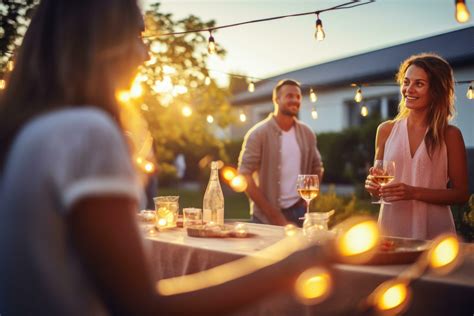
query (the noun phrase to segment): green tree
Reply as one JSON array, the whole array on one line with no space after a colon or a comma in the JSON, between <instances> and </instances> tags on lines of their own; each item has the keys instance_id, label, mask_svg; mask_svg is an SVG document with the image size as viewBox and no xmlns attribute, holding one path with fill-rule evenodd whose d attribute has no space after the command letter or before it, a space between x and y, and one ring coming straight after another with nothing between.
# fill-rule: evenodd
<instances>
[{"instance_id":1,"label":"green tree","mask_svg":"<svg viewBox=\"0 0 474 316\"><path fill-rule=\"evenodd\" d=\"M159 170L173 172L172 163L178 153L184 153L187 161L188 175L199 175L198 161L209 154L213 158L227 159L222 141L215 136L218 129L224 128L234 120L228 100L229 91L222 88L210 77L207 62L209 55L207 50L208 40L206 33L190 33L182 35L158 35L168 33L209 28L215 27L215 20L204 21L193 15L177 20L172 15L160 12L160 3L155 3L145 12L145 23L146 27L145 40L149 47L150 59L141 71L143 94L140 107L155 141L155 149L158 162ZM225 50L217 45L217 55L224 56ZM183 115L183 111L186 106L193 112L188 116ZM163 173L163 177L169 176ZM207 119L212 120L210 124Z\"/></svg>"}]
</instances>

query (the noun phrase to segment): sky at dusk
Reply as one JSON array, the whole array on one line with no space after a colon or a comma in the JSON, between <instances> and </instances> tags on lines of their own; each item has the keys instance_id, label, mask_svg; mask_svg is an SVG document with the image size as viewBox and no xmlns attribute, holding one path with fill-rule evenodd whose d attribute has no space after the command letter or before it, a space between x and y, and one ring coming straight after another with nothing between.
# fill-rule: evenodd
<instances>
[{"instance_id":1,"label":"sky at dusk","mask_svg":"<svg viewBox=\"0 0 474 316\"><path fill-rule=\"evenodd\" d=\"M459 24L454 17L454 0L378 0L373 3L359 7L322 13L321 18L327 38L321 42L317 42L314 38L316 15L310 15L254 24L219 30L214 34L215 40L227 50L227 55L223 60L214 58L209 62L209 68L223 72L239 73L258 78L264 78L297 69L353 55L474 25L474 0L466 0L471 16L469 23ZM322 10L348 1L260 0L207 0L163 0L161 4L161 13L172 13L177 19L193 14L206 21L212 19L216 20L217 25L222 25L276 16ZM144 8L156 1L142 0Z\"/></svg>"}]
</instances>

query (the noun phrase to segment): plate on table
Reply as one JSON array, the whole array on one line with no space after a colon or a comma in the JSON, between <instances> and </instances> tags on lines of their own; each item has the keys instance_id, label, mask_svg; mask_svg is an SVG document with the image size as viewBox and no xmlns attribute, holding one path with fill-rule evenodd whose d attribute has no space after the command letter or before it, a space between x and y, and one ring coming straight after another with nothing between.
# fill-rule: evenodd
<instances>
[{"instance_id":1,"label":"plate on table","mask_svg":"<svg viewBox=\"0 0 474 316\"><path fill-rule=\"evenodd\" d=\"M410 264L416 261L422 253L430 247L431 242L427 240L410 239L408 238L392 237L384 236L380 244L379 250L370 261L365 264L372 265Z\"/></svg>"},{"instance_id":2,"label":"plate on table","mask_svg":"<svg viewBox=\"0 0 474 316\"><path fill-rule=\"evenodd\" d=\"M256 236L256 234L248 232L243 233L239 233L235 231L233 225L215 225L211 226L205 225L193 225L195 226L190 226L186 228L188 236L194 237L209 238L247 238Z\"/></svg>"}]
</instances>

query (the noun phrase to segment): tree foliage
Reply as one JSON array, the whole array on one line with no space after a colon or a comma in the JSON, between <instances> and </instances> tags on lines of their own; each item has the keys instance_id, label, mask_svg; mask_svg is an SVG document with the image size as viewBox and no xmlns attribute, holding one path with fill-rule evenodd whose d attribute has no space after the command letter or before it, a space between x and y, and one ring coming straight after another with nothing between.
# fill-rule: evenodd
<instances>
[{"instance_id":1,"label":"tree foliage","mask_svg":"<svg viewBox=\"0 0 474 316\"><path fill-rule=\"evenodd\" d=\"M3 77L8 62L12 57L17 48L21 43L22 38L30 21L30 16L33 9L39 1L37 0L2 0L0 7L0 77Z\"/></svg>"},{"instance_id":2,"label":"tree foliage","mask_svg":"<svg viewBox=\"0 0 474 316\"><path fill-rule=\"evenodd\" d=\"M161 35L167 33L208 28L215 26L215 21L204 21L193 15L177 20L170 14L160 12L160 3L155 3L145 14L145 41L149 47L150 60L143 66L138 77L143 91L142 97L134 101L136 107L141 109L155 142L155 149L160 171L165 173L174 171L172 163L178 153L185 154L188 169L187 173L188 177L199 174L197 165L198 161L207 156L227 160L222 141L215 135L220 131L234 121L228 101L229 91L220 87L210 76L206 64L209 57L207 50L207 33L190 33L183 35ZM187 117L182 113L184 107L189 107L193 113ZM223 56L226 52L218 45L217 54ZM208 116L212 116L213 123L208 122ZM163 178L170 175L162 174Z\"/></svg>"}]
</instances>

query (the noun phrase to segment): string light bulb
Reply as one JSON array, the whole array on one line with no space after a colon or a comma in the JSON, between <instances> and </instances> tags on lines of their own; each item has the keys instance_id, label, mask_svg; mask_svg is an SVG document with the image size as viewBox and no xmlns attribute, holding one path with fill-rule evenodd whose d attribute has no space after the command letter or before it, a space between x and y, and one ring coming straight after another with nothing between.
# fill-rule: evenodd
<instances>
[{"instance_id":1,"label":"string light bulb","mask_svg":"<svg viewBox=\"0 0 474 316\"><path fill-rule=\"evenodd\" d=\"M315 28L316 28L315 35L314 35L316 40L319 41L323 41L325 38L325 33L324 31L322 22L320 18L319 19L319 14L318 12Z\"/></svg>"},{"instance_id":2,"label":"string light bulb","mask_svg":"<svg viewBox=\"0 0 474 316\"><path fill-rule=\"evenodd\" d=\"M470 100L474 99L474 92L473 88L474 82L470 82L472 83L470 84L466 94L466 97Z\"/></svg>"},{"instance_id":3,"label":"string light bulb","mask_svg":"<svg viewBox=\"0 0 474 316\"><path fill-rule=\"evenodd\" d=\"M214 121L214 119L212 115L207 115L207 118L206 119L209 124L212 124Z\"/></svg>"},{"instance_id":4,"label":"string light bulb","mask_svg":"<svg viewBox=\"0 0 474 316\"><path fill-rule=\"evenodd\" d=\"M242 111L241 111L239 116L239 120L242 122L246 122L247 118L244 112Z\"/></svg>"},{"instance_id":5,"label":"string light bulb","mask_svg":"<svg viewBox=\"0 0 474 316\"><path fill-rule=\"evenodd\" d=\"M314 90L313 89L312 87L310 90L310 94L309 94L311 102L314 103L317 101L317 96Z\"/></svg>"},{"instance_id":6,"label":"string light bulb","mask_svg":"<svg viewBox=\"0 0 474 316\"><path fill-rule=\"evenodd\" d=\"M14 67L14 63L11 59L9 62L8 60L7 66L7 70L11 72L12 70L13 72Z\"/></svg>"},{"instance_id":7,"label":"string light bulb","mask_svg":"<svg viewBox=\"0 0 474 316\"><path fill-rule=\"evenodd\" d=\"M313 107L312 112L311 110L311 115L314 120L318 119L318 114L317 110Z\"/></svg>"},{"instance_id":8,"label":"string light bulb","mask_svg":"<svg viewBox=\"0 0 474 316\"><path fill-rule=\"evenodd\" d=\"M248 85L248 91L252 93L255 91L255 85L253 81L250 81Z\"/></svg>"},{"instance_id":9,"label":"string light bulb","mask_svg":"<svg viewBox=\"0 0 474 316\"><path fill-rule=\"evenodd\" d=\"M460 23L464 23L468 22L470 18L470 14L465 2L465 0L456 0L455 5L455 16L456 20Z\"/></svg>"},{"instance_id":10,"label":"string light bulb","mask_svg":"<svg viewBox=\"0 0 474 316\"><path fill-rule=\"evenodd\" d=\"M354 99L357 103L360 103L361 102L363 98L362 95L362 91L360 87L359 87L356 92Z\"/></svg>"},{"instance_id":11,"label":"string light bulb","mask_svg":"<svg viewBox=\"0 0 474 316\"><path fill-rule=\"evenodd\" d=\"M360 113L362 117L367 117L369 113L368 108L365 104L361 107L361 109Z\"/></svg>"},{"instance_id":12,"label":"string light bulb","mask_svg":"<svg viewBox=\"0 0 474 316\"><path fill-rule=\"evenodd\" d=\"M214 37L213 38L212 33L210 30L209 34L208 45L208 53L211 55L216 53L216 45Z\"/></svg>"},{"instance_id":13,"label":"string light bulb","mask_svg":"<svg viewBox=\"0 0 474 316\"><path fill-rule=\"evenodd\" d=\"M6 81L4 79L0 79L0 90L1 90L5 89L6 85Z\"/></svg>"}]
</instances>

